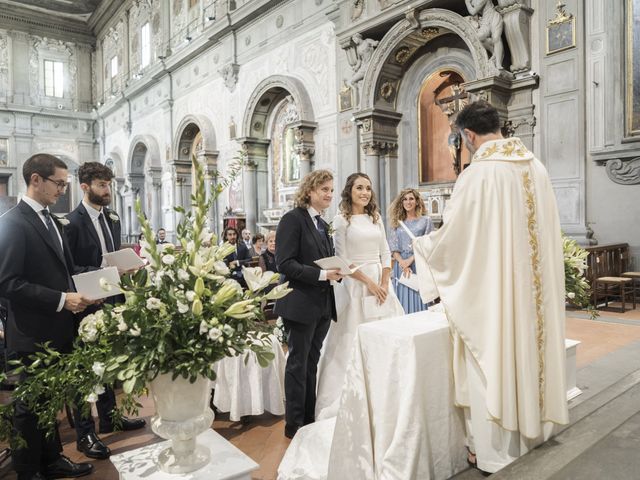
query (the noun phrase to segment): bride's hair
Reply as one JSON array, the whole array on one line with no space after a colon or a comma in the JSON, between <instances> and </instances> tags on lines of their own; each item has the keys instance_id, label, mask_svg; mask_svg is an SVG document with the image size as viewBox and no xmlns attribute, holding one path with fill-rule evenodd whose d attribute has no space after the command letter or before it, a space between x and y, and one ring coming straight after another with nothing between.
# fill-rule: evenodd
<instances>
[{"instance_id":1,"label":"bride's hair","mask_svg":"<svg viewBox=\"0 0 640 480\"><path fill-rule=\"evenodd\" d=\"M389 216L391 227L396 229L399 225L399 221L404 221L407 217L407 213L403 206L403 200L406 195L411 194L415 197L416 203L415 213L419 217L426 213L426 206L420 194L416 189L410 188L405 188L398 194L391 204L389 211Z\"/></svg>"},{"instance_id":2,"label":"bride's hair","mask_svg":"<svg viewBox=\"0 0 640 480\"><path fill-rule=\"evenodd\" d=\"M353 214L352 192L355 181L359 178L366 178L371 184L371 180L367 174L359 172L351 174L347 179L346 183L341 193L341 201L339 207L340 211L347 221L350 224L350 219ZM372 188L370 201L364 208L366 214L367 214L372 218L373 223L377 223L380 218L379 209L377 205L375 193Z\"/></svg>"}]
</instances>

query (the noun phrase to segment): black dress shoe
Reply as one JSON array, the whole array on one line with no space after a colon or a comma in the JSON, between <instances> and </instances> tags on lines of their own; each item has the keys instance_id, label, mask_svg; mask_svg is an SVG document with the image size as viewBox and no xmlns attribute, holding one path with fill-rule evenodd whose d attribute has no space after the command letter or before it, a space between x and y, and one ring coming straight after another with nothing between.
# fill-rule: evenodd
<instances>
[{"instance_id":1,"label":"black dress shoe","mask_svg":"<svg viewBox=\"0 0 640 480\"><path fill-rule=\"evenodd\" d=\"M143 428L146 424L145 420L141 418L131 419L127 417L122 417L122 421L119 429L117 430L124 431L130 431L139 429ZM101 424L99 429L101 433L113 433L116 429L113 424L106 424L108 425Z\"/></svg>"},{"instance_id":2,"label":"black dress shoe","mask_svg":"<svg viewBox=\"0 0 640 480\"><path fill-rule=\"evenodd\" d=\"M74 478L81 477L90 474L93 470L93 465L89 463L75 463L62 454L56 461L48 465L45 469L45 479Z\"/></svg>"},{"instance_id":3,"label":"black dress shoe","mask_svg":"<svg viewBox=\"0 0 640 480\"><path fill-rule=\"evenodd\" d=\"M77 440L77 450L81 452L87 457L95 459L107 459L110 455L111 451L93 431Z\"/></svg>"},{"instance_id":4,"label":"black dress shoe","mask_svg":"<svg viewBox=\"0 0 640 480\"><path fill-rule=\"evenodd\" d=\"M292 439L295 435L297 432L299 428L299 426L286 424L285 427L284 433L286 438Z\"/></svg>"}]
</instances>

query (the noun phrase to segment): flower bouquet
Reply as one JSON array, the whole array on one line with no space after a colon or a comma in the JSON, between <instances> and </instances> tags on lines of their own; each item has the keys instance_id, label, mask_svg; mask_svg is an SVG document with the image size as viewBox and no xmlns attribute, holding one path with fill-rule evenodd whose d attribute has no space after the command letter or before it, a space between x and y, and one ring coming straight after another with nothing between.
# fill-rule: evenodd
<instances>
[{"instance_id":1,"label":"flower bouquet","mask_svg":"<svg viewBox=\"0 0 640 480\"><path fill-rule=\"evenodd\" d=\"M191 211L176 207L183 217L177 228L178 245L159 248L152 241L143 246L149 258L148 266L134 273L122 276L119 286L124 293L124 303L104 306L81 321L73 350L68 353L57 352L45 346L34 355L30 366L19 366L18 371L27 370L28 378L17 386L13 396L24 402L39 418L40 425L52 430L58 413L67 404L76 404L82 399L93 402L104 389L104 385L122 381L124 394L118 411L114 412L115 424L124 411L135 414L140 406L136 398L147 393L147 385L160 376L169 376L172 383L180 381L192 384L201 379L216 380L215 363L225 357L254 352L260 365L265 367L273 357L269 329L258 321L263 319L261 303L280 298L290 292L286 283L278 285L266 293L264 288L279 281L278 274L245 267L244 274L248 289L243 290L239 283L227 277L230 272L224 260L236 247L227 243L219 245L216 236L206 227L208 207L203 169L194 157L193 163L196 180ZM9 439L12 404L0 407L0 439ZM153 238L151 227L142 212L138 201L136 208L146 239ZM221 179L212 188L214 198L222 192L229 180ZM108 290L116 286L104 282L103 288ZM89 404L82 401L84 410L88 412Z\"/></svg>"},{"instance_id":2,"label":"flower bouquet","mask_svg":"<svg viewBox=\"0 0 640 480\"><path fill-rule=\"evenodd\" d=\"M565 272L565 289L567 302L579 308L586 308L591 316L591 318L595 318L600 315L591 302L591 287L585 276L587 265L586 260L589 254L587 251L579 246L576 241L563 235L564 270Z\"/></svg>"}]
</instances>

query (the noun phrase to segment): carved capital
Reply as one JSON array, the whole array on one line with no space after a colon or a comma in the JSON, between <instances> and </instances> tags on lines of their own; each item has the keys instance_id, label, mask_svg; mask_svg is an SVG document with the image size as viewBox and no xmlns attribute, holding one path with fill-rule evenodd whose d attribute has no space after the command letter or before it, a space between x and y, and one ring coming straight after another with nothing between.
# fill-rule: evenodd
<instances>
[{"instance_id":1,"label":"carved capital","mask_svg":"<svg viewBox=\"0 0 640 480\"><path fill-rule=\"evenodd\" d=\"M633 185L640 184L640 157L636 157L628 160L616 159L608 160L606 163L606 172L609 178L615 183L623 185Z\"/></svg>"},{"instance_id":2,"label":"carved capital","mask_svg":"<svg viewBox=\"0 0 640 480\"><path fill-rule=\"evenodd\" d=\"M362 149L364 154L368 156L378 156L390 154L397 152L398 144L391 142L369 141L361 144Z\"/></svg>"}]
</instances>

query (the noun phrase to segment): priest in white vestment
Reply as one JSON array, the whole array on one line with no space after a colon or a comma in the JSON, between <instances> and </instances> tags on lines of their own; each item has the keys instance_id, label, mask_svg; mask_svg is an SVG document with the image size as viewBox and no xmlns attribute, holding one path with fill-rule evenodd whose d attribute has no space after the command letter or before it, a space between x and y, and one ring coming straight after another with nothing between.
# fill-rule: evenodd
<instances>
[{"instance_id":1,"label":"priest in white vestment","mask_svg":"<svg viewBox=\"0 0 640 480\"><path fill-rule=\"evenodd\" d=\"M563 252L559 219L555 197L546 169L518 138L502 138L497 110L485 101L469 104L459 114L455 122L466 146L473 156L471 163L458 178L451 198L443 214L443 226L438 230L415 240L414 247L422 299L426 303L440 297L450 324L454 345L454 375L456 402L465 412L470 463L487 472L497 471L548 438L554 424L568 424L566 391L564 338L565 332Z\"/></svg>"}]
</instances>

